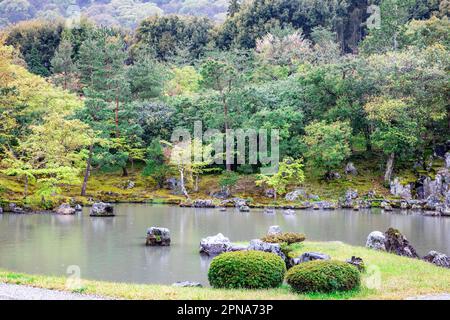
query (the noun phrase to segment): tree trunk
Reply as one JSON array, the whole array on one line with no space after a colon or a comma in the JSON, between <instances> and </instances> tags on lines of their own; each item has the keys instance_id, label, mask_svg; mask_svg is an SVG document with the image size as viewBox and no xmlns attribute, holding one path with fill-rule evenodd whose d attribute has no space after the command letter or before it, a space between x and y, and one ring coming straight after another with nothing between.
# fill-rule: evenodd
<instances>
[{"instance_id":1,"label":"tree trunk","mask_svg":"<svg viewBox=\"0 0 450 320\"><path fill-rule=\"evenodd\" d=\"M277 193L275 189L274 190L274 200L276 203L277 199Z\"/></svg>"},{"instance_id":2,"label":"tree trunk","mask_svg":"<svg viewBox=\"0 0 450 320\"><path fill-rule=\"evenodd\" d=\"M86 191L87 187L88 179L90 175L91 168L91 164L93 151L93 144L91 144L89 148L89 153L88 157L87 162L85 173L83 183L82 185L81 196L86 196Z\"/></svg>"},{"instance_id":3,"label":"tree trunk","mask_svg":"<svg viewBox=\"0 0 450 320\"><path fill-rule=\"evenodd\" d=\"M122 166L122 171L123 171L122 175L123 177L127 177L128 175L128 171L125 165L123 168Z\"/></svg>"},{"instance_id":4,"label":"tree trunk","mask_svg":"<svg viewBox=\"0 0 450 320\"><path fill-rule=\"evenodd\" d=\"M391 178L394 166L395 154L396 153L391 153L387 161L386 167L385 178L384 176L385 183L389 183L391 180Z\"/></svg>"},{"instance_id":5,"label":"tree trunk","mask_svg":"<svg viewBox=\"0 0 450 320\"><path fill-rule=\"evenodd\" d=\"M119 98L117 94L116 99L115 117L116 133L116 138L118 138L120 137L119 126Z\"/></svg>"},{"instance_id":6,"label":"tree trunk","mask_svg":"<svg viewBox=\"0 0 450 320\"><path fill-rule=\"evenodd\" d=\"M195 177L195 181L194 192L198 192L199 190L199 175L196 175Z\"/></svg>"},{"instance_id":7,"label":"tree trunk","mask_svg":"<svg viewBox=\"0 0 450 320\"><path fill-rule=\"evenodd\" d=\"M228 128L229 130L228 119L228 107L226 99L225 94L222 93L222 100L224 111L224 121L225 133L227 133ZM226 162L226 169L227 171L231 171L231 164ZM229 150L226 149L226 154L228 154ZM227 157L226 158L227 160Z\"/></svg>"},{"instance_id":8,"label":"tree trunk","mask_svg":"<svg viewBox=\"0 0 450 320\"><path fill-rule=\"evenodd\" d=\"M28 195L28 190L29 180L27 175L25 175L25 179L24 192L24 198L26 199Z\"/></svg>"},{"instance_id":9,"label":"tree trunk","mask_svg":"<svg viewBox=\"0 0 450 320\"><path fill-rule=\"evenodd\" d=\"M190 198L185 187L184 176L184 169L179 169L180 175L180 184L181 190L184 195L187 199L191 199Z\"/></svg>"}]
</instances>

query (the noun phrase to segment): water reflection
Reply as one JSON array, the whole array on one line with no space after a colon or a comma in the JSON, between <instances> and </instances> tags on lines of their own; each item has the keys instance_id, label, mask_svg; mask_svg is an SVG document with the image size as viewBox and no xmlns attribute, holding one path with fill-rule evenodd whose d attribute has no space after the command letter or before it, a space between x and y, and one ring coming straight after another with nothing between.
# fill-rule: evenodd
<instances>
[{"instance_id":1,"label":"water reflection","mask_svg":"<svg viewBox=\"0 0 450 320\"><path fill-rule=\"evenodd\" d=\"M75 265L80 266L82 277L103 280L145 283L170 283L187 280L207 284L207 270L211 259L198 254L200 238L221 232L233 241L246 241L264 235L270 225L280 225L283 230L288 231L304 232L309 240L340 241L356 245L364 245L367 235L374 230L384 231L391 226L400 229L422 255L432 249L450 254L450 218L428 217L402 212L394 214L367 210L356 212L351 210L319 211L310 210L298 211L293 214L284 214L282 210L277 210L275 214L268 214L261 210L253 210L249 213L243 213L231 208L223 212L217 209L199 209L129 204L116 205L117 216L105 218L88 216L88 211L72 216L60 216L52 214L34 215L16 215L8 214L0 215L0 267L22 272L58 275L66 275L66 266ZM150 226L168 227L171 231L172 243L171 247L144 247L146 230Z\"/></svg>"}]
</instances>

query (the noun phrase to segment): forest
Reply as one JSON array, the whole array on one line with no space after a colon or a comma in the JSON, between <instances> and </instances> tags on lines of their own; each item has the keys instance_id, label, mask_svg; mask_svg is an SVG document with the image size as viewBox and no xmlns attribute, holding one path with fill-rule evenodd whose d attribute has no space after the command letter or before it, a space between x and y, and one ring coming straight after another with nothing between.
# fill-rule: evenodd
<instances>
[{"instance_id":1,"label":"forest","mask_svg":"<svg viewBox=\"0 0 450 320\"><path fill-rule=\"evenodd\" d=\"M182 127L192 131L195 121L202 121L204 127L223 131L227 128L279 129L280 135L280 158L285 159L282 176L266 177L258 176L261 165L240 164L228 167L201 163L184 167L187 191L196 193L198 178L211 175L222 188L234 185L240 176L257 176L261 182L284 194L287 183L284 173L294 169L297 182L318 180L330 184L349 160L357 161L359 172L369 171L385 189L395 176L403 172L408 176L414 167L420 172L429 172L428 161L438 148L450 148L447 144L450 139L449 70L450 29L448 0L384 0L378 3L381 13L380 26L370 28L365 22L370 16L367 2L358 0L334 1L303 0L203 1L75 1L82 9L81 20L66 24L63 1L4 0L0 4L2 28L0 40L0 179L0 198L9 198L13 192L8 187L8 179L13 179L21 185L19 192L24 202L34 208L53 209L57 195L63 195L67 186L79 186L82 196L89 195L91 175L113 173L126 180L131 171L137 171L154 188L162 188L167 179L178 175L179 169L168 163L165 154L172 130Z\"/></svg>"}]
</instances>

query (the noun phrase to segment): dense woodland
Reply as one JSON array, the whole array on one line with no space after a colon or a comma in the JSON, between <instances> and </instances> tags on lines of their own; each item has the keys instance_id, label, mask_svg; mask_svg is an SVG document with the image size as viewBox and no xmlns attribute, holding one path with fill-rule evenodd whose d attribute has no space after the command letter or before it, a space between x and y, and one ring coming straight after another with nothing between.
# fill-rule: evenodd
<instances>
[{"instance_id":1,"label":"dense woodland","mask_svg":"<svg viewBox=\"0 0 450 320\"><path fill-rule=\"evenodd\" d=\"M132 30L126 13L113 13L115 23L98 23L99 18L88 14L100 6L112 7L121 1L78 1L86 14L79 24L69 26L62 20L47 20L45 13L62 11L51 1L4 0L0 2L1 18L9 25L1 35L0 62L0 169L3 174L15 177L24 183L24 197L31 203L47 207L51 196L60 193L62 184L83 184L82 194L87 193L90 171L104 172L118 170L126 177L131 166L143 165L142 174L151 177L158 186L178 170L167 163L163 141L170 139L173 128L182 127L192 130L195 120L202 120L204 128L220 129L223 133L226 128L280 129L280 157L297 160L284 163L287 171L292 164L327 177L355 153L376 154L386 182L391 180L393 171L412 166L415 162L424 164L433 147L450 139L449 68L450 30L448 1L404 0L384 0L380 4L382 18L379 30L365 28L367 2L359 1L277 0L231 1L229 5L220 1L202 1L228 7L225 20L220 24L208 18L150 13ZM187 177L228 169L221 179L224 185L231 184L236 173L256 174L259 166L242 165L226 167L199 164L184 168ZM166 12L194 13L188 10L174 9L178 3L184 8L197 1L153 1ZM264 181L275 187L283 183L263 176ZM27 192L30 183L36 186L37 192L29 196ZM11 24L34 17L43 18Z\"/></svg>"}]
</instances>

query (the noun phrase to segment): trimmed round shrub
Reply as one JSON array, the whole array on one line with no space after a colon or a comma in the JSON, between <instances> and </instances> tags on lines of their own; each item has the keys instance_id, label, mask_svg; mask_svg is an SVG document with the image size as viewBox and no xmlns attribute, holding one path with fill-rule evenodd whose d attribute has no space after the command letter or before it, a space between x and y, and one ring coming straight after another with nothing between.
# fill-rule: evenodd
<instances>
[{"instance_id":1,"label":"trimmed round shrub","mask_svg":"<svg viewBox=\"0 0 450 320\"><path fill-rule=\"evenodd\" d=\"M304 234L300 233L292 232L285 232L283 233L270 235L264 236L266 237L261 238L262 241L270 243L286 243L289 245L295 243L303 242L306 238Z\"/></svg>"},{"instance_id":2,"label":"trimmed round shrub","mask_svg":"<svg viewBox=\"0 0 450 320\"><path fill-rule=\"evenodd\" d=\"M295 266L288 271L286 275L286 281L295 291L300 293L315 292L327 293L339 291L348 291L359 287L361 279L360 278L360 273L357 268L346 262L331 260L313 260L315 261L306 262Z\"/></svg>"},{"instance_id":3,"label":"trimmed round shrub","mask_svg":"<svg viewBox=\"0 0 450 320\"><path fill-rule=\"evenodd\" d=\"M285 262L276 254L259 251L237 251L224 253L214 258L211 262L208 272L208 279L212 287L217 288L237 288L258 289L279 287L282 284L286 270Z\"/></svg>"}]
</instances>

